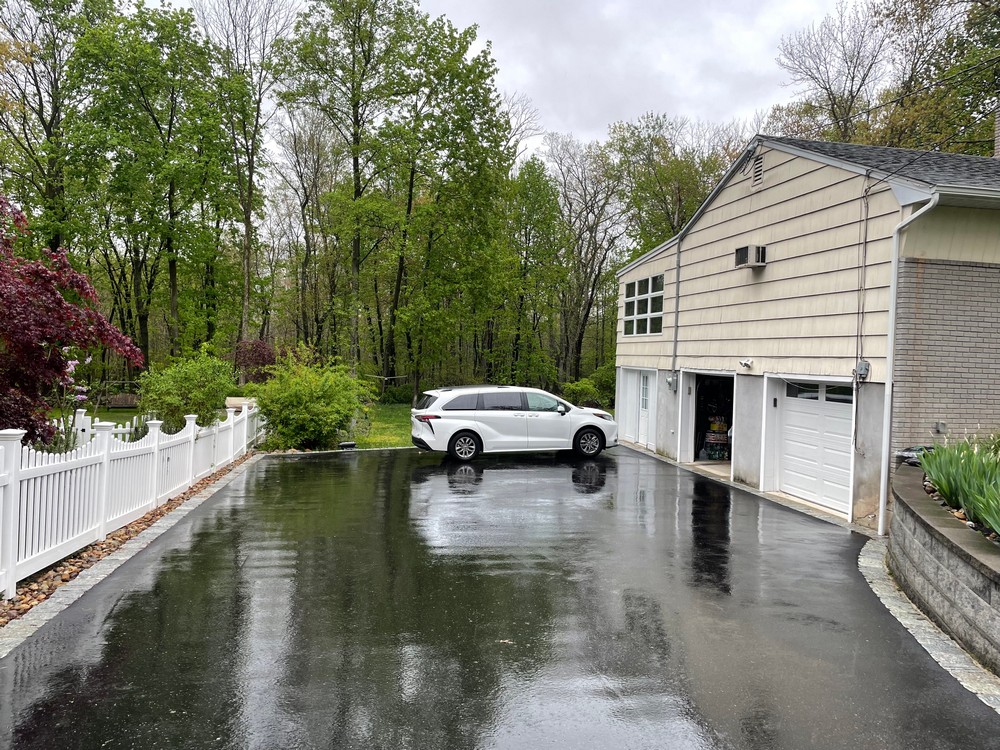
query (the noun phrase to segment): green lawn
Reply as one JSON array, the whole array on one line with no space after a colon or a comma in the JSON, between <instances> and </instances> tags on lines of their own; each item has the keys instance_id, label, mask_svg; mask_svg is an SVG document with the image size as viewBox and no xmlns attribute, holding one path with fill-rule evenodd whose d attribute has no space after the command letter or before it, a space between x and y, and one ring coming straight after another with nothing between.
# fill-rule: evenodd
<instances>
[{"instance_id":1,"label":"green lawn","mask_svg":"<svg viewBox=\"0 0 1000 750\"><path fill-rule=\"evenodd\" d=\"M358 449L371 448L411 447L410 406L406 404L375 404L369 412L370 428L367 435L358 435L355 439Z\"/></svg>"}]
</instances>

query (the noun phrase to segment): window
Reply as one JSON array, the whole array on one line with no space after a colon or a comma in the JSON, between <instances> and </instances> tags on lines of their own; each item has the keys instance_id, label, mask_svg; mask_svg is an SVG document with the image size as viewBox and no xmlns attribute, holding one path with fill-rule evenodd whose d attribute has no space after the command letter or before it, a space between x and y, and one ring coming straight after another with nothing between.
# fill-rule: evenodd
<instances>
[{"instance_id":1,"label":"window","mask_svg":"<svg viewBox=\"0 0 1000 750\"><path fill-rule=\"evenodd\" d=\"M481 395L481 399L480 408L486 410L507 410L514 411L523 409L520 392L506 393L487 393Z\"/></svg>"},{"instance_id":2,"label":"window","mask_svg":"<svg viewBox=\"0 0 1000 750\"><path fill-rule=\"evenodd\" d=\"M454 410L476 410L478 401L478 395L474 393L460 395L454 398L442 407L443 410L451 411Z\"/></svg>"},{"instance_id":3,"label":"window","mask_svg":"<svg viewBox=\"0 0 1000 750\"><path fill-rule=\"evenodd\" d=\"M816 383L786 383L786 396L790 398L806 399L849 404L853 403L853 387L849 385L823 385Z\"/></svg>"},{"instance_id":4,"label":"window","mask_svg":"<svg viewBox=\"0 0 1000 750\"><path fill-rule=\"evenodd\" d=\"M419 398L414 405L414 408L419 409L428 409L437 399L437 397L429 394L424 393Z\"/></svg>"},{"instance_id":5,"label":"window","mask_svg":"<svg viewBox=\"0 0 1000 750\"><path fill-rule=\"evenodd\" d=\"M529 392L525 394L527 402L527 408L531 411L544 411L553 412L557 411L560 403L558 400L550 396L543 394Z\"/></svg>"},{"instance_id":6,"label":"window","mask_svg":"<svg viewBox=\"0 0 1000 750\"><path fill-rule=\"evenodd\" d=\"M663 326L662 316L664 305L663 295L664 285L664 276L661 274L625 284L624 319L624 335L662 334Z\"/></svg>"}]
</instances>

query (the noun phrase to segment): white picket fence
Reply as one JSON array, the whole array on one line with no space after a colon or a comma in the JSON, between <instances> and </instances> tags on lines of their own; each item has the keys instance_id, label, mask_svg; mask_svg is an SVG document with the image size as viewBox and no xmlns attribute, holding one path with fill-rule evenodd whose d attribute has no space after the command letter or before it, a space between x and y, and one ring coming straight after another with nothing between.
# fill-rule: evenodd
<instances>
[{"instance_id":1,"label":"white picket fence","mask_svg":"<svg viewBox=\"0 0 1000 750\"><path fill-rule=\"evenodd\" d=\"M226 419L206 428L196 426L194 415L187 415L185 428L172 436L161 432L162 421L148 420L148 434L139 441L125 442L127 430L108 422L75 421L79 447L64 454L48 454L21 446L23 430L0 430L0 600L14 598L17 582L121 528L242 455L257 442L263 425L257 409L250 403L238 413L228 408Z\"/></svg>"}]
</instances>

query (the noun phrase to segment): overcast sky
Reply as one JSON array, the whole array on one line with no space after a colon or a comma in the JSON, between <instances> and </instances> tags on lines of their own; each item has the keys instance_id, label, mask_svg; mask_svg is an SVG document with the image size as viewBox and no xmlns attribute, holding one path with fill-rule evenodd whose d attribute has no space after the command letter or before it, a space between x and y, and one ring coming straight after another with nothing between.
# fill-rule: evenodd
<instances>
[{"instance_id":1,"label":"overcast sky","mask_svg":"<svg viewBox=\"0 0 1000 750\"><path fill-rule=\"evenodd\" d=\"M480 39L492 41L502 91L526 94L538 110L543 129L572 134L583 140L604 139L611 122L632 120L649 111L721 123L752 116L754 112L791 99L794 91L781 85L786 76L775 62L780 38L820 20L835 9L834 0L564 0L421 0L421 9L433 16L446 15L458 28L478 24Z\"/></svg>"}]
</instances>

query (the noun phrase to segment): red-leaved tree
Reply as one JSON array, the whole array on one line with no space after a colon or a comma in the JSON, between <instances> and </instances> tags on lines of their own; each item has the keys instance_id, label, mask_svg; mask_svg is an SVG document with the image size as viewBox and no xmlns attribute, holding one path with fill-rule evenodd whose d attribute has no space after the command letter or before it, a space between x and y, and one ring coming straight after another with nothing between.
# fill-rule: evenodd
<instances>
[{"instance_id":1,"label":"red-leaved tree","mask_svg":"<svg viewBox=\"0 0 1000 750\"><path fill-rule=\"evenodd\" d=\"M49 408L46 397L68 382L74 365L70 353L105 347L121 355L137 366L142 364L142 356L138 348L98 311L96 292L87 277L72 268L64 251L47 252L43 260L28 260L14 255L14 242L18 235L26 231L26 217L4 196L0 194L0 429L17 428L28 430L24 441L48 440L55 431L47 418Z\"/></svg>"}]
</instances>

